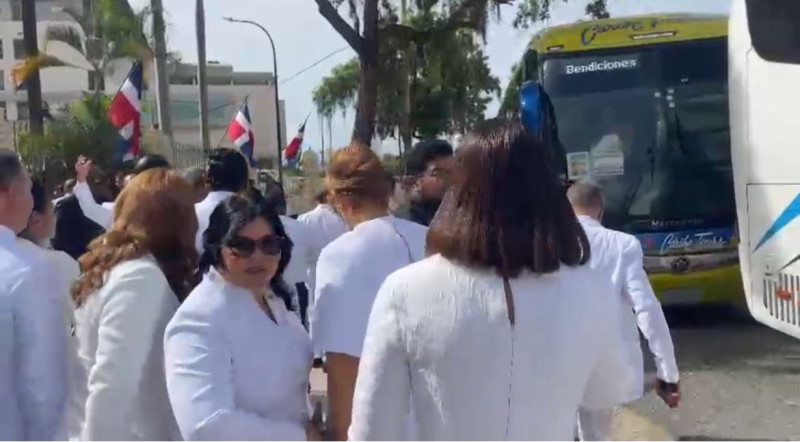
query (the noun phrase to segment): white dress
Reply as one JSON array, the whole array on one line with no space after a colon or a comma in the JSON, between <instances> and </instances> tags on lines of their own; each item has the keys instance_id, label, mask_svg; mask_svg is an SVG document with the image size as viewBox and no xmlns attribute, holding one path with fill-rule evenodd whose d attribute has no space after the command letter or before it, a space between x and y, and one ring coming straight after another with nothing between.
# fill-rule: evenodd
<instances>
[{"instance_id":1,"label":"white dress","mask_svg":"<svg viewBox=\"0 0 800 442\"><path fill-rule=\"evenodd\" d=\"M567 268L546 276L525 275L510 281L515 306L516 324L513 329L509 322L502 279L493 272L467 269L436 255L389 275L375 301L360 362L349 435L351 440L394 440L403 438L405 428L403 419L410 396L415 410L418 436L421 440L572 440L578 404L594 407L618 404L625 385L618 382L623 367L618 322L619 300L607 279L587 267Z\"/></svg>"},{"instance_id":2,"label":"white dress","mask_svg":"<svg viewBox=\"0 0 800 442\"><path fill-rule=\"evenodd\" d=\"M165 335L165 355L167 380L170 400L184 440L306 440L305 426L309 418L308 389L312 355L309 337L296 315L286 310L281 300L272 297L268 301L276 321L272 321L261 309L250 292L228 283L213 268L192 292L170 322Z\"/></svg>"},{"instance_id":3,"label":"white dress","mask_svg":"<svg viewBox=\"0 0 800 442\"><path fill-rule=\"evenodd\" d=\"M88 373L88 396L85 402L85 420L81 440L176 440L179 436L169 403L164 376L163 337L165 327L179 305L178 300L153 257L147 256L118 264L108 272L104 285L88 297L83 305L75 311L76 333L79 344L78 354Z\"/></svg>"}]
</instances>

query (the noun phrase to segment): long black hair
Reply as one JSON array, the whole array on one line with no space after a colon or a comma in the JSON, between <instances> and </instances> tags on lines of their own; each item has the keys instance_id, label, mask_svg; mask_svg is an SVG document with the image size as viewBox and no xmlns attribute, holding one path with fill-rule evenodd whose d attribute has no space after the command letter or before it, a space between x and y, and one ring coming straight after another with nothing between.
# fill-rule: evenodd
<instances>
[{"instance_id":1,"label":"long black hair","mask_svg":"<svg viewBox=\"0 0 800 442\"><path fill-rule=\"evenodd\" d=\"M199 271L201 275L207 273L212 266L219 269L225 269L221 254L223 246L245 226L257 218L262 218L270 224L276 236L284 238L281 248L281 255L276 273L270 281L270 287L274 294L282 299L287 309L292 310L292 291L283 279L283 273L291 258L292 244L277 213L269 206L255 196L246 196L237 193L219 204L212 213L210 217L209 226L203 235L203 242L204 250L199 262Z\"/></svg>"}]
</instances>

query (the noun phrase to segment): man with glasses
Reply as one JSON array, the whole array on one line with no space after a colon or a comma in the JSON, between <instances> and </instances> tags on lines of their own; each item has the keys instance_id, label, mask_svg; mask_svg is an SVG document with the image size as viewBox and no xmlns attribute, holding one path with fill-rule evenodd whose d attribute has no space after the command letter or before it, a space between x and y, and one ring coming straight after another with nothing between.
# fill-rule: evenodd
<instances>
[{"instance_id":1,"label":"man with glasses","mask_svg":"<svg viewBox=\"0 0 800 442\"><path fill-rule=\"evenodd\" d=\"M429 225L436 213L447 189L449 182L449 175L454 162L452 145L444 140L428 140L417 143L407 156L406 161L406 176L404 184L412 189L411 201L407 210L397 215L425 226Z\"/></svg>"}]
</instances>

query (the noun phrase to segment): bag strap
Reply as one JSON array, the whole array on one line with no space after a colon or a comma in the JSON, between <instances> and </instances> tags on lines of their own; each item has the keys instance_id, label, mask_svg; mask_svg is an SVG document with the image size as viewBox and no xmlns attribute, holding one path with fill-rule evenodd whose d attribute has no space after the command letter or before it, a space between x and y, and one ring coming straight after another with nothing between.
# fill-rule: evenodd
<instances>
[{"instance_id":1,"label":"bag strap","mask_svg":"<svg viewBox=\"0 0 800 442\"><path fill-rule=\"evenodd\" d=\"M415 260L411 251L410 244L406 238L397 228L392 222L387 220L386 222L388 223L395 233L401 240L406 248L409 265L415 262Z\"/></svg>"},{"instance_id":2,"label":"bag strap","mask_svg":"<svg viewBox=\"0 0 800 442\"><path fill-rule=\"evenodd\" d=\"M507 312L508 317L511 328L514 328L515 324L515 307L512 288L511 287L509 279L503 270L502 274Z\"/></svg>"}]
</instances>

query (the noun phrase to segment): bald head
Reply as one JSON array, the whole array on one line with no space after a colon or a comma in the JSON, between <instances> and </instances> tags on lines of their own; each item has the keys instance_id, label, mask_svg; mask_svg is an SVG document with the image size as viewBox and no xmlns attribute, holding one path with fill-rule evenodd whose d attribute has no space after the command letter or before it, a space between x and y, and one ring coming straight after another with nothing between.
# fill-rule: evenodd
<instances>
[{"instance_id":1,"label":"bald head","mask_svg":"<svg viewBox=\"0 0 800 442\"><path fill-rule=\"evenodd\" d=\"M567 196L576 214L581 215L586 215L598 219L602 213L603 205L602 189L595 183L588 181L581 181L570 186L567 192Z\"/></svg>"}]
</instances>

